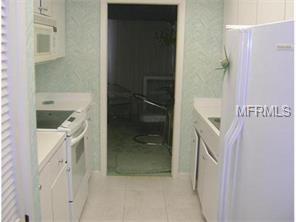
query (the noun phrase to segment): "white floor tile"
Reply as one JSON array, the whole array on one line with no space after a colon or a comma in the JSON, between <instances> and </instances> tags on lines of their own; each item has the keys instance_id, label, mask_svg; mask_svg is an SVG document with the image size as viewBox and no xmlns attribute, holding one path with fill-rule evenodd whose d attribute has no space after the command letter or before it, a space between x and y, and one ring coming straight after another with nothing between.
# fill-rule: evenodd
<instances>
[{"instance_id":1,"label":"white floor tile","mask_svg":"<svg viewBox=\"0 0 296 222\"><path fill-rule=\"evenodd\" d=\"M192 191L190 183L189 177L183 177L175 179L167 177L105 177L97 175L90 180L90 188L88 200L81 218L81 222L124 222L204 222L201 216L200 207L197 195Z\"/></svg>"},{"instance_id":2,"label":"white floor tile","mask_svg":"<svg viewBox=\"0 0 296 222\"><path fill-rule=\"evenodd\" d=\"M127 177L115 176L106 176L108 177L100 176L95 177L97 178L91 179L90 184L90 190L101 190L99 191L106 190L124 190L126 189L127 179L128 179Z\"/></svg>"},{"instance_id":3,"label":"white floor tile","mask_svg":"<svg viewBox=\"0 0 296 222\"><path fill-rule=\"evenodd\" d=\"M169 222L184 222L188 221L193 222L203 222L203 220L200 211L197 207L193 207L195 208L169 208L167 209Z\"/></svg>"},{"instance_id":4,"label":"white floor tile","mask_svg":"<svg viewBox=\"0 0 296 222\"><path fill-rule=\"evenodd\" d=\"M193 194L180 192L175 192L177 193L171 193L165 194L165 198L167 207L174 208L194 208L194 207L198 208L199 204L199 201L197 196L194 192Z\"/></svg>"},{"instance_id":5,"label":"white floor tile","mask_svg":"<svg viewBox=\"0 0 296 222\"><path fill-rule=\"evenodd\" d=\"M97 206L91 203L87 202L87 205L86 205L83 213L81 219L81 221L97 221L116 220L123 220L123 207L103 207Z\"/></svg>"},{"instance_id":6,"label":"white floor tile","mask_svg":"<svg viewBox=\"0 0 296 222\"><path fill-rule=\"evenodd\" d=\"M123 222L123 220L105 220L97 219L93 219L89 220L91 219L85 220L87 219L81 219L80 222Z\"/></svg>"},{"instance_id":7,"label":"white floor tile","mask_svg":"<svg viewBox=\"0 0 296 222\"><path fill-rule=\"evenodd\" d=\"M162 189L162 182L160 177L129 177L127 183L127 190L131 190L154 191L161 191Z\"/></svg>"},{"instance_id":8,"label":"white floor tile","mask_svg":"<svg viewBox=\"0 0 296 222\"><path fill-rule=\"evenodd\" d=\"M91 195L89 195L88 200L88 202L100 207L123 207L124 201L125 190L102 190L101 191L91 192Z\"/></svg>"},{"instance_id":9,"label":"white floor tile","mask_svg":"<svg viewBox=\"0 0 296 222\"><path fill-rule=\"evenodd\" d=\"M137 207L126 207L124 210L124 221L130 220L143 221L167 221L167 216L166 209L164 208L155 208Z\"/></svg>"},{"instance_id":10,"label":"white floor tile","mask_svg":"<svg viewBox=\"0 0 296 222\"><path fill-rule=\"evenodd\" d=\"M125 194L125 201L124 205L127 207L140 207L147 208L151 207L158 208L165 208L165 202L164 195L162 191L155 191L147 190L149 191L135 190L127 190Z\"/></svg>"},{"instance_id":11,"label":"white floor tile","mask_svg":"<svg viewBox=\"0 0 296 222\"><path fill-rule=\"evenodd\" d=\"M145 220L141 219L143 220L138 221L140 220L124 220L124 222L167 222L166 218L165 220Z\"/></svg>"},{"instance_id":12,"label":"white floor tile","mask_svg":"<svg viewBox=\"0 0 296 222\"><path fill-rule=\"evenodd\" d=\"M192 194L193 192L192 193L191 183L189 179L185 178L181 177L183 178L178 179L168 178L164 179L162 182L163 189L165 193L173 193L177 192L179 193L183 192L184 193L188 193Z\"/></svg>"}]
</instances>

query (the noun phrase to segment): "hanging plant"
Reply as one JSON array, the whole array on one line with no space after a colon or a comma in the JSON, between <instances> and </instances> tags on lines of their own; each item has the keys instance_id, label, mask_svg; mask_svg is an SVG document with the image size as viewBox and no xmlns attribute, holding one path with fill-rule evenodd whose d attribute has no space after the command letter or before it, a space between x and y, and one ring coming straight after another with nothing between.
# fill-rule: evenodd
<instances>
[{"instance_id":1,"label":"hanging plant","mask_svg":"<svg viewBox=\"0 0 296 222\"><path fill-rule=\"evenodd\" d=\"M174 22L172 23L170 23L170 27L169 30L157 32L155 34L156 39L164 46L168 46L167 47L171 46L175 46L176 42L176 23Z\"/></svg>"}]
</instances>

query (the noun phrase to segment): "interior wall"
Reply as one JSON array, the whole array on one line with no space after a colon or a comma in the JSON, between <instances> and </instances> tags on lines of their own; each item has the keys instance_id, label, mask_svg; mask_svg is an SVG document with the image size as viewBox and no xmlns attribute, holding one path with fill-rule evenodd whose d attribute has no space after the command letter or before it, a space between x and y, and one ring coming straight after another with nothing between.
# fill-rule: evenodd
<instances>
[{"instance_id":1,"label":"interior wall","mask_svg":"<svg viewBox=\"0 0 296 222\"><path fill-rule=\"evenodd\" d=\"M186 0L186 9L185 42L184 72L182 103L180 158L179 172L189 172L191 136L193 97L220 97L222 85L222 72L214 69L219 65L219 59L221 58L223 21L223 0ZM94 95L94 108L93 125L94 129L93 133L94 141L93 153L94 159L94 170L100 170L99 147L99 74L99 1L95 0L66 0L66 57L50 63L39 65L36 68L36 83L37 91L51 92L91 91Z\"/></svg>"},{"instance_id":2,"label":"interior wall","mask_svg":"<svg viewBox=\"0 0 296 222\"><path fill-rule=\"evenodd\" d=\"M190 162L191 158L190 153L190 148L192 145L192 121L193 99L196 97L221 97L222 93L222 84L223 72L215 69L220 66L219 62L222 56L223 26L223 0L186 0L185 42L184 59L183 88L182 103L181 134L180 157L179 156L180 167L179 171L184 172L188 172L190 168Z\"/></svg>"},{"instance_id":3,"label":"interior wall","mask_svg":"<svg viewBox=\"0 0 296 222\"><path fill-rule=\"evenodd\" d=\"M156 33L160 33L162 31L169 31L171 26L168 22L160 21L112 20L108 20L108 83L115 83L120 85L134 93L143 93L143 84L144 76L172 76L174 71L174 64L175 64L173 55L175 47L163 45L156 37Z\"/></svg>"}]
</instances>

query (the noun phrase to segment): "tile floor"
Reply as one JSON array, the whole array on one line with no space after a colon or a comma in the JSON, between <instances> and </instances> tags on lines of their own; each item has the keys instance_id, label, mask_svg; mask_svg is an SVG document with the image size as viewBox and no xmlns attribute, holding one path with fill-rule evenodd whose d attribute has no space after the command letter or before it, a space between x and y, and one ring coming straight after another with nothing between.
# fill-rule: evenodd
<instances>
[{"instance_id":1,"label":"tile floor","mask_svg":"<svg viewBox=\"0 0 296 222\"><path fill-rule=\"evenodd\" d=\"M192 192L190 181L188 177L183 176L177 179L173 179L169 177L129 177L113 176L103 177L96 174L91 177L90 186L89 197L81 217L81 222L90 222L94 221L101 222L204 222L201 215L199 202L196 193Z\"/></svg>"}]
</instances>

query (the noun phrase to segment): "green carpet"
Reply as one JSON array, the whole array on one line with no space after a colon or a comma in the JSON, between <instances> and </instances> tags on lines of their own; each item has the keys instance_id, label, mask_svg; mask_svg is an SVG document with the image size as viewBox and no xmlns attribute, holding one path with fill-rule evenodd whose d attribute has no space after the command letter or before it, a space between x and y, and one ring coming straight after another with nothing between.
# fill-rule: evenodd
<instances>
[{"instance_id":1,"label":"green carpet","mask_svg":"<svg viewBox=\"0 0 296 222\"><path fill-rule=\"evenodd\" d=\"M120 120L116 121L113 120L108 126L108 175L170 175L171 169L171 156L166 146L158 145L160 146L150 146L138 143L133 140L134 136L139 134L146 133L144 127L127 121Z\"/></svg>"}]
</instances>

